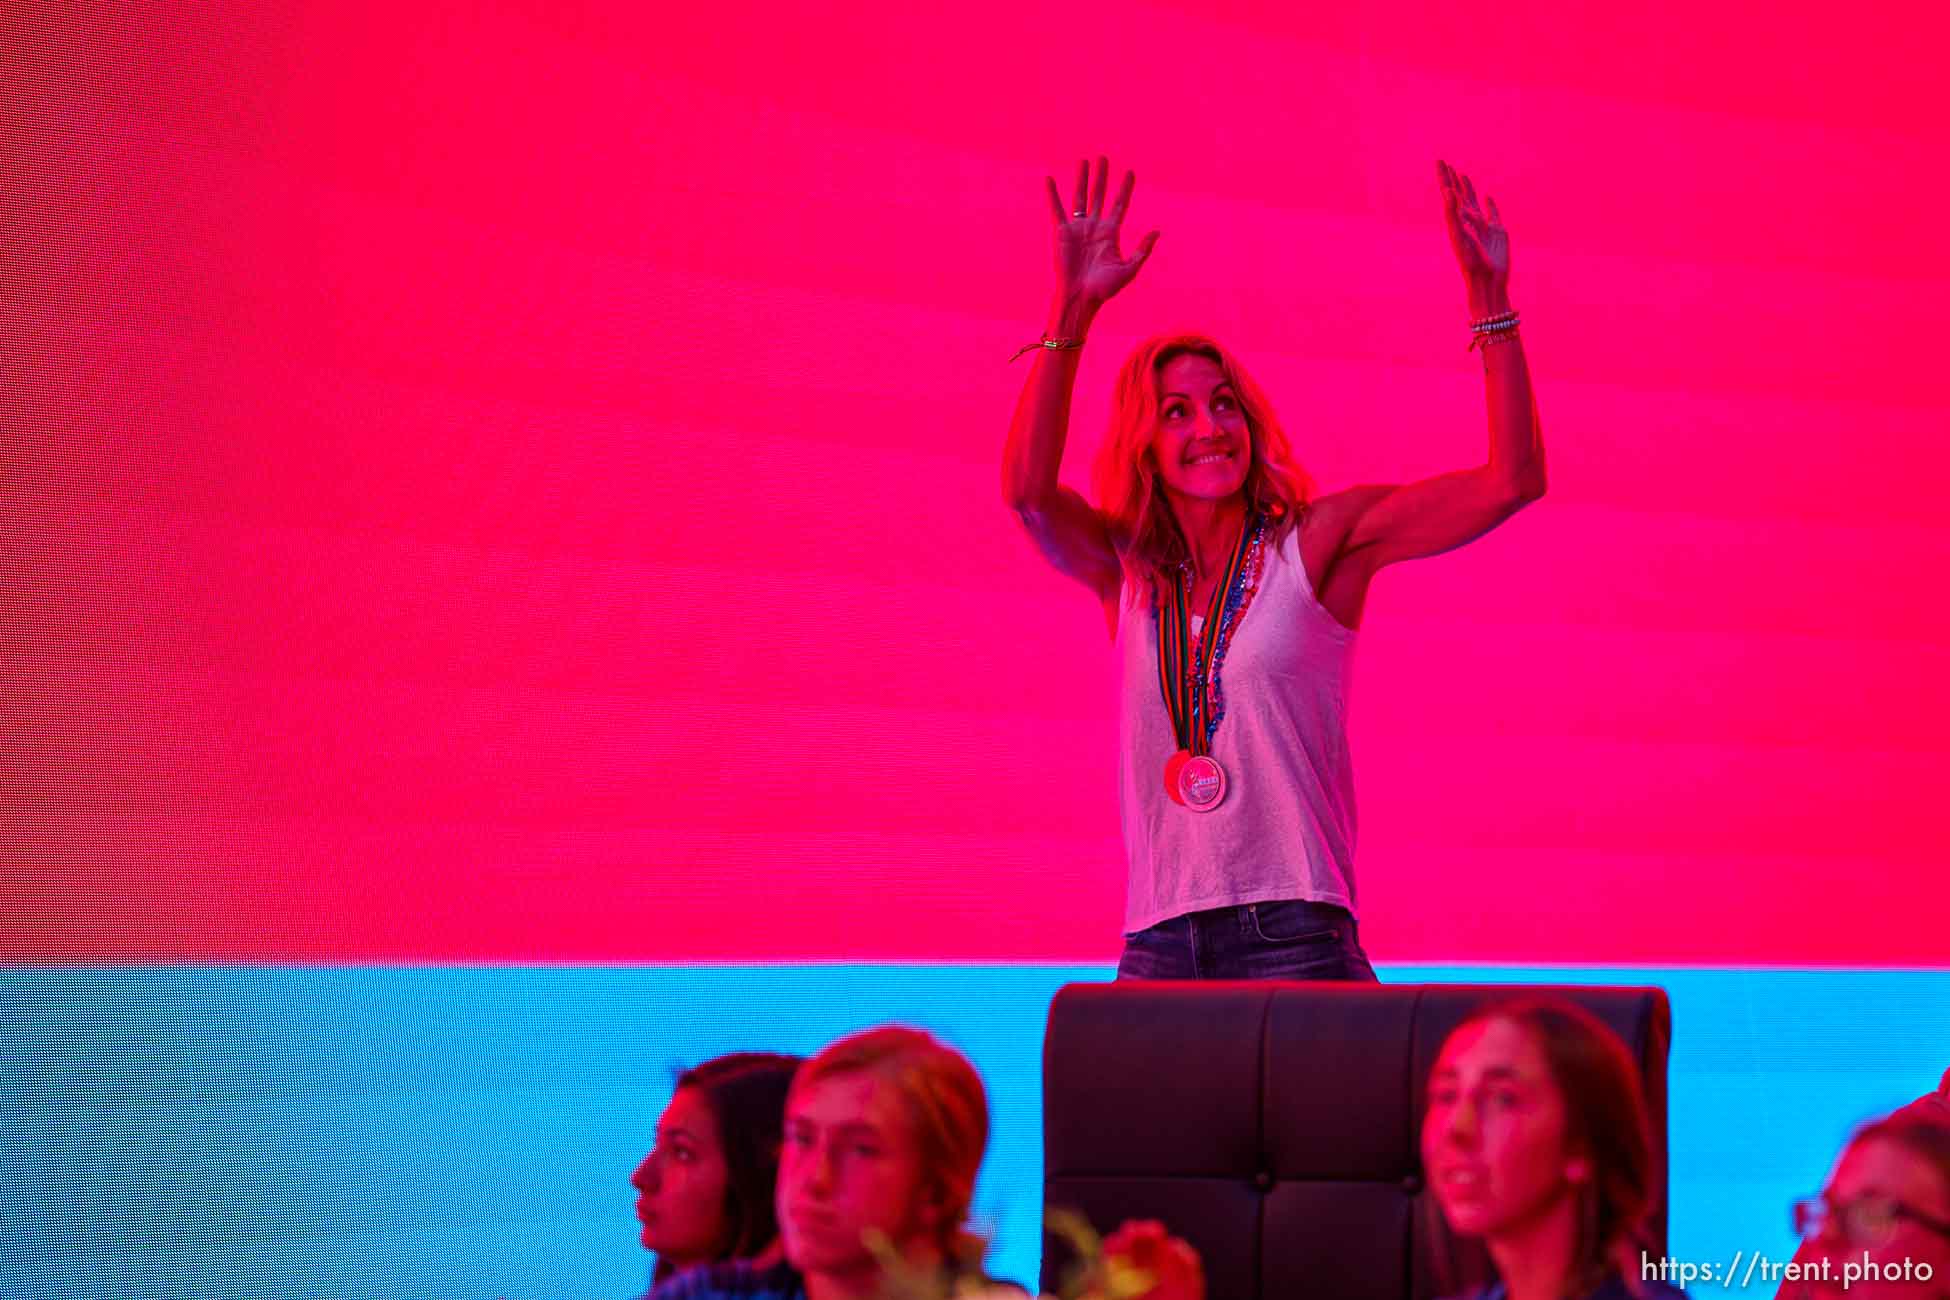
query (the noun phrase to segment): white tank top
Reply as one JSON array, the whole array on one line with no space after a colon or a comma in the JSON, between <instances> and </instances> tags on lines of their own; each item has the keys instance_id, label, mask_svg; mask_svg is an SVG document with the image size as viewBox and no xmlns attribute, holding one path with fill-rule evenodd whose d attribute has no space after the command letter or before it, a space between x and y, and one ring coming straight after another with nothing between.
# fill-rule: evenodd
<instances>
[{"instance_id":1,"label":"white tank top","mask_svg":"<svg viewBox=\"0 0 1950 1300\"><path fill-rule=\"evenodd\" d=\"M1225 709L1212 741L1212 755L1226 770L1227 792L1218 809L1196 813L1172 801L1162 785L1165 763L1178 748L1160 690L1155 619L1140 593L1126 583L1116 639L1120 677L1120 811L1130 870L1123 930L1130 934L1186 912L1272 900L1305 899L1356 910L1353 868L1357 818L1345 724L1355 634L1319 605L1301 559L1297 526L1276 549L1268 546L1257 591L1239 621L1218 671Z\"/></svg>"}]
</instances>

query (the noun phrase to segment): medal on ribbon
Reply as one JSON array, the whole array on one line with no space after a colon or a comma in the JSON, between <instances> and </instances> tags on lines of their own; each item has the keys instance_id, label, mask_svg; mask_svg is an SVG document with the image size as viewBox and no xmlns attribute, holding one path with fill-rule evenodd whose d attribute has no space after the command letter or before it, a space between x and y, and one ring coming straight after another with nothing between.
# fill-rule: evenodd
<instances>
[{"instance_id":1,"label":"medal on ribbon","mask_svg":"<svg viewBox=\"0 0 1950 1300\"><path fill-rule=\"evenodd\" d=\"M1209 812L1222 802L1228 789L1225 769L1210 755L1210 670L1221 647L1224 611L1251 547L1259 520L1250 516L1243 520L1239 541L1213 592L1196 647L1191 640L1189 598L1183 569L1174 575L1171 591L1156 618L1161 689L1179 748L1165 764L1164 779L1167 794L1176 802L1195 812Z\"/></svg>"}]
</instances>

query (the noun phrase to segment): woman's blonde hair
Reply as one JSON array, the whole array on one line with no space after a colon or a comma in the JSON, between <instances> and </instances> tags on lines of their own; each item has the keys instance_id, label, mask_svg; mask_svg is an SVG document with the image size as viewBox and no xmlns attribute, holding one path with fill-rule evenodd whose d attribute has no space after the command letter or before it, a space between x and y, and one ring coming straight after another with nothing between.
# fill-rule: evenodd
<instances>
[{"instance_id":1,"label":"woman's blonde hair","mask_svg":"<svg viewBox=\"0 0 1950 1300\"><path fill-rule=\"evenodd\" d=\"M857 1032L828 1045L800 1067L791 1087L794 1094L810 1084L839 1074L868 1073L888 1081L901 1099L912 1122L924 1176L942 1212L937 1227L937 1243L950 1260L979 1259L984 1243L964 1229L989 1134L989 1114L984 1085L977 1071L964 1056L923 1030L892 1024Z\"/></svg>"},{"instance_id":2,"label":"woman's blonde hair","mask_svg":"<svg viewBox=\"0 0 1950 1300\"><path fill-rule=\"evenodd\" d=\"M1314 482L1296 462L1290 444L1265 394L1230 353L1207 335L1184 333L1158 336L1140 345L1123 364L1115 384L1109 428L1094 463L1093 487L1128 581L1156 603L1172 573L1187 557L1184 540L1163 491L1151 443L1160 417L1159 384L1163 366L1184 353L1205 356L1219 366L1238 398L1248 426L1251 458L1244 489L1249 507L1265 512L1273 522L1269 542L1278 546L1315 494Z\"/></svg>"}]
</instances>

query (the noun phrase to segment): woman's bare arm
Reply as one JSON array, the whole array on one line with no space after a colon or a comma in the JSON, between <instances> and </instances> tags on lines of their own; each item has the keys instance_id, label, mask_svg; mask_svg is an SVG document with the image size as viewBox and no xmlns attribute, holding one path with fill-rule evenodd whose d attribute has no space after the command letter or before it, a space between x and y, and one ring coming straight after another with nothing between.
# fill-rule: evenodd
<instances>
[{"instance_id":1,"label":"woman's bare arm","mask_svg":"<svg viewBox=\"0 0 1950 1300\"><path fill-rule=\"evenodd\" d=\"M1499 341L1484 348L1489 445L1485 464L1391 488L1360 489L1358 513L1343 551L1360 556L1365 569L1445 552L1482 536L1546 492L1546 469L1540 422L1520 337L1513 328ZM1509 241L1493 199L1480 203L1470 178L1439 162L1438 168L1449 235L1465 276L1471 315L1480 320L1509 312Z\"/></svg>"},{"instance_id":2,"label":"woman's bare arm","mask_svg":"<svg viewBox=\"0 0 1950 1300\"><path fill-rule=\"evenodd\" d=\"M1053 567L1087 585L1102 601L1115 597L1122 575L1116 550L1100 516L1076 491L1063 487L1058 480L1082 346L1058 348L1038 347L1011 423L1003 457L1003 497ZM1149 255L1158 235L1154 230L1128 260L1117 252L1118 232L1134 186L1134 174L1128 172L1111 211L1104 212L1109 163L1099 157L1093 183L1089 163L1081 164L1072 209L1065 211L1053 180L1046 181L1056 228L1058 287L1048 320L1046 337L1081 344L1103 303L1130 282Z\"/></svg>"},{"instance_id":3,"label":"woman's bare arm","mask_svg":"<svg viewBox=\"0 0 1950 1300\"><path fill-rule=\"evenodd\" d=\"M1101 517L1078 492L1062 486L1058 480L1081 349L1054 350L1039 347L1012 420L1004 455L1003 488L1005 502L1014 511L1043 555L1061 572L1083 583L1104 600L1116 593L1120 579L1120 562ZM1088 331L1089 308L1059 300L1052 308L1049 337L1082 340Z\"/></svg>"}]
</instances>

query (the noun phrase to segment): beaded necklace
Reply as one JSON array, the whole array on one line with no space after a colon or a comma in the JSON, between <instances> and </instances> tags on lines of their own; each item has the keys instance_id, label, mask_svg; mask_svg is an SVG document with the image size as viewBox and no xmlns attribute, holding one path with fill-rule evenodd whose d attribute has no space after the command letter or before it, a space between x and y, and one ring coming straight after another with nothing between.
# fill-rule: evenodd
<instances>
[{"instance_id":1,"label":"beaded necklace","mask_svg":"<svg viewBox=\"0 0 1950 1300\"><path fill-rule=\"evenodd\" d=\"M1256 592L1264 570L1264 550L1269 521L1264 514L1256 514L1252 524L1252 535L1247 556L1226 595L1219 620L1218 639L1211 661L1208 696L1209 704L1205 739L1208 749L1225 712L1225 703L1220 672L1233 636ZM1206 633L1212 630L1208 626L1193 635L1192 654L1186 656L1188 674L1197 658L1197 648ZM1189 568L1189 559L1183 567Z\"/></svg>"}]
</instances>

